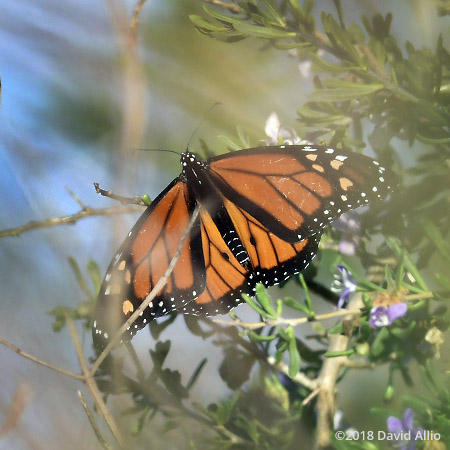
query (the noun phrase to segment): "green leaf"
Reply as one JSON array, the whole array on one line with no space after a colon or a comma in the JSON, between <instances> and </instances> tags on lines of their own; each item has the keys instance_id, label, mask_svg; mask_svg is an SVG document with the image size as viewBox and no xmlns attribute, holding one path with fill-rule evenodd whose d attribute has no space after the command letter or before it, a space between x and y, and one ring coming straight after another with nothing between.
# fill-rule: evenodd
<instances>
[{"instance_id":1,"label":"green leaf","mask_svg":"<svg viewBox=\"0 0 450 450\"><path fill-rule=\"evenodd\" d=\"M320 125L327 126L334 125L346 117L342 114L335 114L330 111L324 112L315 110L311 108L306 105L302 105L304 106L298 108L297 111L301 119L305 122L311 123L315 126Z\"/></svg>"},{"instance_id":2,"label":"green leaf","mask_svg":"<svg viewBox=\"0 0 450 450\"><path fill-rule=\"evenodd\" d=\"M220 21L225 23L234 25L237 23L241 23L243 19L239 19L231 17L221 13L215 9L212 8L207 5L203 5L203 8L206 13L212 17Z\"/></svg>"},{"instance_id":3,"label":"green leaf","mask_svg":"<svg viewBox=\"0 0 450 450\"><path fill-rule=\"evenodd\" d=\"M412 259L408 253L402 248L399 240L389 236L386 240L387 245L393 250L398 258L403 258L403 262L406 269L408 271L411 273L419 287L424 291L428 291L426 284L415 265Z\"/></svg>"},{"instance_id":4,"label":"green leaf","mask_svg":"<svg viewBox=\"0 0 450 450\"><path fill-rule=\"evenodd\" d=\"M169 314L164 317L165 318L157 321L155 320L150 321L149 328L150 326L150 332L154 340L160 339L159 338L161 334L169 325L173 323L177 316L176 312L175 314Z\"/></svg>"},{"instance_id":5,"label":"green leaf","mask_svg":"<svg viewBox=\"0 0 450 450\"><path fill-rule=\"evenodd\" d=\"M307 316L311 313L310 312L306 306L297 301L292 298L288 297L287 297L283 299L283 303L287 306L294 309L298 310L302 312Z\"/></svg>"},{"instance_id":6,"label":"green leaf","mask_svg":"<svg viewBox=\"0 0 450 450\"><path fill-rule=\"evenodd\" d=\"M358 71L362 70L357 66L353 66L346 64L343 62L340 64L335 64L328 62L321 58L314 52L310 52L308 55L312 62L314 71L319 72L323 72L329 74L339 74L345 72Z\"/></svg>"},{"instance_id":7,"label":"green leaf","mask_svg":"<svg viewBox=\"0 0 450 450\"><path fill-rule=\"evenodd\" d=\"M226 136L222 135L219 135L218 138L222 140L229 149L236 151L236 150L240 150L241 148L238 144L234 143L231 139Z\"/></svg>"},{"instance_id":8,"label":"green leaf","mask_svg":"<svg viewBox=\"0 0 450 450\"><path fill-rule=\"evenodd\" d=\"M350 266L343 261L339 263L344 266L352 275L358 282L358 286L361 286L368 290L383 291L383 288L382 288L376 284L369 281L365 278L358 274L358 272L354 271Z\"/></svg>"},{"instance_id":9,"label":"green leaf","mask_svg":"<svg viewBox=\"0 0 450 450\"><path fill-rule=\"evenodd\" d=\"M289 352L289 356L288 375L292 378L299 372L301 364L301 358L299 353L297 347L296 339L292 327L288 327L286 331L287 331L290 337L288 350Z\"/></svg>"},{"instance_id":10,"label":"green leaf","mask_svg":"<svg viewBox=\"0 0 450 450\"><path fill-rule=\"evenodd\" d=\"M142 431L144 424L145 419L147 414L147 411L144 412L144 413L140 415L136 421L132 424L131 429L131 434L135 436L139 435Z\"/></svg>"},{"instance_id":11,"label":"green leaf","mask_svg":"<svg viewBox=\"0 0 450 450\"><path fill-rule=\"evenodd\" d=\"M259 307L253 300L250 296L246 294L242 294L242 297L247 304L254 310L263 317L267 317L267 316L266 312Z\"/></svg>"},{"instance_id":12,"label":"green leaf","mask_svg":"<svg viewBox=\"0 0 450 450\"><path fill-rule=\"evenodd\" d=\"M290 42L278 41L274 41L272 44L274 48L281 50L287 50L305 48L311 48L311 43L307 42Z\"/></svg>"},{"instance_id":13,"label":"green leaf","mask_svg":"<svg viewBox=\"0 0 450 450\"><path fill-rule=\"evenodd\" d=\"M171 431L171 430L178 429L181 427L180 421L172 419L167 420L166 418L162 427L162 434L165 434Z\"/></svg>"},{"instance_id":14,"label":"green leaf","mask_svg":"<svg viewBox=\"0 0 450 450\"><path fill-rule=\"evenodd\" d=\"M102 280L101 275L101 273L98 265L95 261L90 259L88 262L88 271L91 277L93 284L94 288L94 292L98 295L98 294L100 290Z\"/></svg>"},{"instance_id":15,"label":"green leaf","mask_svg":"<svg viewBox=\"0 0 450 450\"><path fill-rule=\"evenodd\" d=\"M262 283L258 283L256 286L256 298L267 314L268 317L273 318L277 318L276 313L273 307L271 299Z\"/></svg>"},{"instance_id":16,"label":"green leaf","mask_svg":"<svg viewBox=\"0 0 450 450\"><path fill-rule=\"evenodd\" d=\"M277 299L276 302L276 316L279 317L282 315L283 307L283 301L281 299Z\"/></svg>"},{"instance_id":17,"label":"green leaf","mask_svg":"<svg viewBox=\"0 0 450 450\"><path fill-rule=\"evenodd\" d=\"M422 226L426 234L430 240L434 243L436 248L439 252L443 258L450 262L450 245L448 241L444 237L441 233L438 227L429 221L424 221Z\"/></svg>"},{"instance_id":18,"label":"green leaf","mask_svg":"<svg viewBox=\"0 0 450 450\"><path fill-rule=\"evenodd\" d=\"M203 414L213 422L215 423L216 421L216 415L214 410L212 410L211 406L208 408L205 407L201 404L194 402L193 405L193 407Z\"/></svg>"},{"instance_id":19,"label":"green leaf","mask_svg":"<svg viewBox=\"0 0 450 450\"><path fill-rule=\"evenodd\" d=\"M238 402L240 396L238 391L234 396L223 401L219 404L216 413L216 419L218 425L225 425L228 421L232 413Z\"/></svg>"},{"instance_id":20,"label":"green leaf","mask_svg":"<svg viewBox=\"0 0 450 450\"><path fill-rule=\"evenodd\" d=\"M291 31L283 30L276 28L271 28L248 24L244 22L238 22L233 24L234 28L238 31L252 37L268 39L277 39L282 38L295 37L296 33Z\"/></svg>"},{"instance_id":21,"label":"green leaf","mask_svg":"<svg viewBox=\"0 0 450 450\"><path fill-rule=\"evenodd\" d=\"M449 276L445 276L439 273L435 273L434 276L435 279L445 290L450 291L450 279L447 277Z\"/></svg>"},{"instance_id":22,"label":"green leaf","mask_svg":"<svg viewBox=\"0 0 450 450\"><path fill-rule=\"evenodd\" d=\"M314 318L315 314L315 313L312 306L312 301L309 292L309 290L306 284L303 274L299 274L299 279L305 292L305 304L308 310L308 316L310 319Z\"/></svg>"},{"instance_id":23,"label":"green leaf","mask_svg":"<svg viewBox=\"0 0 450 450\"><path fill-rule=\"evenodd\" d=\"M162 371L161 380L164 384L168 391L170 393L178 400L185 398L189 396L187 389L182 385L181 380L181 375L179 371L175 370L167 369L167 368Z\"/></svg>"},{"instance_id":24,"label":"green leaf","mask_svg":"<svg viewBox=\"0 0 450 450\"><path fill-rule=\"evenodd\" d=\"M249 331L248 334L249 337L252 341L257 342L264 342L271 341L277 338L277 336L275 335L262 335L258 334L253 331Z\"/></svg>"},{"instance_id":25,"label":"green leaf","mask_svg":"<svg viewBox=\"0 0 450 450\"><path fill-rule=\"evenodd\" d=\"M87 285L85 280L82 274L78 264L74 258L70 256L68 259L68 261L75 275L77 281L82 290L83 290L90 300L95 298Z\"/></svg>"},{"instance_id":26,"label":"green leaf","mask_svg":"<svg viewBox=\"0 0 450 450\"><path fill-rule=\"evenodd\" d=\"M193 22L196 27L204 29L213 32L224 32L229 31L230 28L226 26L214 24L210 22L207 21L201 17L197 15L189 15L189 19Z\"/></svg>"},{"instance_id":27,"label":"green leaf","mask_svg":"<svg viewBox=\"0 0 450 450\"><path fill-rule=\"evenodd\" d=\"M241 142L242 146L242 148L250 148L251 145L250 144L248 136L245 133L242 127L241 126L237 126L237 130L238 136Z\"/></svg>"},{"instance_id":28,"label":"green leaf","mask_svg":"<svg viewBox=\"0 0 450 450\"><path fill-rule=\"evenodd\" d=\"M352 40L351 34L345 29L340 26L336 21L331 14L322 13L321 16L322 21L325 31L330 39L335 45L335 47L339 48L347 53L352 63L356 63L360 66L361 59L358 53Z\"/></svg>"},{"instance_id":29,"label":"green leaf","mask_svg":"<svg viewBox=\"0 0 450 450\"><path fill-rule=\"evenodd\" d=\"M231 390L235 390L240 388L242 384L248 381L250 374L255 362L255 358L253 355L240 351L234 347L229 347L224 350L225 356L219 368L219 375Z\"/></svg>"},{"instance_id":30,"label":"green leaf","mask_svg":"<svg viewBox=\"0 0 450 450\"><path fill-rule=\"evenodd\" d=\"M158 367L162 367L170 349L171 343L170 341L160 341L156 343L155 350L149 350L154 366Z\"/></svg>"},{"instance_id":31,"label":"green leaf","mask_svg":"<svg viewBox=\"0 0 450 450\"><path fill-rule=\"evenodd\" d=\"M269 0L260 0L265 6L267 10L267 16L277 25L283 27L287 26L286 25L285 23L278 13L278 12L273 2Z\"/></svg>"},{"instance_id":32,"label":"green leaf","mask_svg":"<svg viewBox=\"0 0 450 450\"><path fill-rule=\"evenodd\" d=\"M346 350L340 351L335 351L327 352L323 355L328 358L332 357L349 356L357 352L355 348L351 348Z\"/></svg>"},{"instance_id":33,"label":"green leaf","mask_svg":"<svg viewBox=\"0 0 450 450\"><path fill-rule=\"evenodd\" d=\"M189 390L194 386L196 382L207 362L207 358L203 358L199 363L192 374L186 386L186 389Z\"/></svg>"},{"instance_id":34,"label":"green leaf","mask_svg":"<svg viewBox=\"0 0 450 450\"><path fill-rule=\"evenodd\" d=\"M201 337L202 339L206 339L215 334L217 332L213 329L208 330L201 327L201 319L193 315L185 314L182 316L188 329L193 335ZM234 311L230 311L230 317L233 312Z\"/></svg>"},{"instance_id":35,"label":"green leaf","mask_svg":"<svg viewBox=\"0 0 450 450\"><path fill-rule=\"evenodd\" d=\"M378 357L384 353L385 349L388 345L390 337L390 334L387 328L382 328L377 334L371 346L371 353L374 358Z\"/></svg>"},{"instance_id":36,"label":"green leaf","mask_svg":"<svg viewBox=\"0 0 450 450\"><path fill-rule=\"evenodd\" d=\"M327 333L330 334L342 334L344 330L343 327L342 323L341 323L334 326L327 330Z\"/></svg>"},{"instance_id":37,"label":"green leaf","mask_svg":"<svg viewBox=\"0 0 450 450\"><path fill-rule=\"evenodd\" d=\"M289 333L285 329L281 327L277 327L277 330L278 334L284 341L289 342L291 337Z\"/></svg>"},{"instance_id":38,"label":"green leaf","mask_svg":"<svg viewBox=\"0 0 450 450\"><path fill-rule=\"evenodd\" d=\"M314 91L308 96L312 101L337 102L349 101L359 97L370 95L384 88L383 84L375 84L369 85L357 84L355 83L344 88L334 89L328 89L326 88Z\"/></svg>"}]
</instances>

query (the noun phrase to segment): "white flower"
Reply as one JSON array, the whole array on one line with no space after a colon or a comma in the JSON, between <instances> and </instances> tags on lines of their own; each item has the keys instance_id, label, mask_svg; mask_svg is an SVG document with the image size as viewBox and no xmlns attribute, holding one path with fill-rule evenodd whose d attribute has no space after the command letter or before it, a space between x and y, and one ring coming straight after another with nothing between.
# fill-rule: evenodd
<instances>
[{"instance_id":1,"label":"white flower","mask_svg":"<svg viewBox=\"0 0 450 450\"><path fill-rule=\"evenodd\" d=\"M265 128L265 134L270 138L266 140L267 145L274 145L287 144L287 145L307 143L307 142L301 140L301 139L295 132L291 127L281 126L280 120L275 112L272 112L266 121Z\"/></svg>"}]
</instances>

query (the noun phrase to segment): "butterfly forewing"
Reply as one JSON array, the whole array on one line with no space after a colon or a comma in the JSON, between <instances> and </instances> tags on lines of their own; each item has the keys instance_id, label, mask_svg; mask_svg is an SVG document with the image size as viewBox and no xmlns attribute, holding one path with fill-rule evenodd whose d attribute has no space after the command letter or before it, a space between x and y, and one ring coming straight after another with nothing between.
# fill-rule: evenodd
<instances>
[{"instance_id":1,"label":"butterfly forewing","mask_svg":"<svg viewBox=\"0 0 450 450\"><path fill-rule=\"evenodd\" d=\"M283 146L279 147L262 147L244 150L216 157L209 161L210 175L222 193L232 202L247 212L280 238L290 242L296 242L321 231L328 224L346 211L385 197L391 189L390 177L384 168L371 158L354 153L310 146Z\"/></svg>"},{"instance_id":2,"label":"butterfly forewing","mask_svg":"<svg viewBox=\"0 0 450 450\"><path fill-rule=\"evenodd\" d=\"M177 250L182 237L187 228L195 205L186 184L176 179L152 204L143 214L133 228L115 256L109 267L102 286L97 303L93 333L95 342L101 347L120 327L142 303L167 269ZM201 243L200 224L198 219L183 244L178 260L165 285L142 315L132 326L125 336L130 337L152 319L165 314L194 300L205 288L205 269Z\"/></svg>"}]
</instances>

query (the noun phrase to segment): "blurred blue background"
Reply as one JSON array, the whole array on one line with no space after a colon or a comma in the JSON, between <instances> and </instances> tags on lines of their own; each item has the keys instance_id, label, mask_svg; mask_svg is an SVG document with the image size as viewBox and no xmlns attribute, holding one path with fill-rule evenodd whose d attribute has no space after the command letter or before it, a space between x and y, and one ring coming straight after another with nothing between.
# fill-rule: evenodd
<instances>
[{"instance_id":1,"label":"blurred blue background","mask_svg":"<svg viewBox=\"0 0 450 450\"><path fill-rule=\"evenodd\" d=\"M87 205L98 209L116 204L95 194L92 183L96 180L103 187L128 196L148 193L153 199L180 171L177 156L166 153L132 153L135 148L163 148L183 151L192 133L212 104L218 101L223 104L206 115L206 121L189 144L192 151L198 151L200 137L220 153L227 148L219 136L224 135L237 142L236 126L240 125L255 146L264 138L264 123L271 112L276 111L284 125L295 126L296 108L304 102L312 81L299 71L297 59L282 52L260 47L260 42L249 40L230 45L211 40L197 32L188 19L188 14L201 14L201 2L193 1L146 2L140 15L135 59L130 57L123 39L122 26L129 23L135 2L71 0L18 0L0 2L0 72L2 84L0 112L0 230L15 227L27 222L76 213L80 207L66 191L66 185ZM136 215L85 218L74 225L34 230L20 236L0 238L0 336L26 351L52 363L75 371L80 370L67 329L56 336L52 330L52 318L45 313L57 305L74 306L84 298L66 259L72 255L84 269L89 258L96 259L103 273L123 237L136 219ZM27 361L4 347L0 347L0 426L6 416L15 391L24 392L25 407L18 423L10 432L0 434L0 449L65 449L94 448L97 444L77 397L78 382ZM382 4L368 1L343 1L348 21L359 21L360 14L393 11L394 29L401 30L400 42L408 39L417 44L432 45L439 30L432 26L436 11L428 2L400 2ZM170 328L175 350L168 364L191 372L201 358L208 355L209 362L202 379L207 381L196 391L199 401L223 394L227 389L218 382L217 367L221 357L210 342L188 339L183 321L178 318L179 326ZM137 338L145 353L151 344L147 331ZM86 354L91 355L90 336L84 336ZM321 6L332 10L332 1Z\"/></svg>"}]
</instances>

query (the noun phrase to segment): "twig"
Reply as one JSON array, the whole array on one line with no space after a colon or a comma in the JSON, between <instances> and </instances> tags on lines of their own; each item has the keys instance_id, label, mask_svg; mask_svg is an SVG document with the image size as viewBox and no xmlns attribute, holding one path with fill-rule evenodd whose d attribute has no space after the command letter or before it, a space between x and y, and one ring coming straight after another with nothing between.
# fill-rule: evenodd
<instances>
[{"instance_id":1,"label":"twig","mask_svg":"<svg viewBox=\"0 0 450 450\"><path fill-rule=\"evenodd\" d=\"M12 344L6 340L0 337L0 344L1 344L9 348L21 356L26 358L50 369L71 377L77 379L84 380L84 376L61 368L40 359L30 354L23 351L18 347Z\"/></svg>"},{"instance_id":2,"label":"twig","mask_svg":"<svg viewBox=\"0 0 450 450\"><path fill-rule=\"evenodd\" d=\"M105 358L119 341L122 335L137 319L141 315L151 302L159 293L163 289L167 282L169 277L172 272L181 252L183 244L199 214L199 207L197 206L194 210L189 223L181 238L177 249L168 267L162 277L158 281L149 294L139 307L128 319L114 335L106 347L97 359L90 369L89 374L93 376Z\"/></svg>"},{"instance_id":3,"label":"twig","mask_svg":"<svg viewBox=\"0 0 450 450\"><path fill-rule=\"evenodd\" d=\"M70 215L50 218L40 221L31 221L23 225L13 228L2 230L0 232L0 238L9 236L18 237L23 233L35 229L46 228L63 225L73 225L78 221L87 217L100 216L107 216L119 214L124 214L136 212L142 212L142 208L138 208L137 206L129 206L127 207L120 207L102 208L98 209L87 207L77 213Z\"/></svg>"},{"instance_id":4,"label":"twig","mask_svg":"<svg viewBox=\"0 0 450 450\"><path fill-rule=\"evenodd\" d=\"M332 429L333 419L337 409L335 401L337 379L341 370L346 364L348 360L348 356L339 356L341 357L325 358L317 379L320 391L318 395L317 408L317 427L315 449L324 449L330 447L330 437ZM328 352L341 352L347 349L349 341L349 337L342 335L331 335L329 342ZM381 275L378 270L379 265L373 265L368 270L367 280L374 282L380 279ZM349 308L359 308L363 306L362 297L362 292L357 292L353 296L348 305ZM355 318L354 309L346 311L349 313L348 320Z\"/></svg>"},{"instance_id":5,"label":"twig","mask_svg":"<svg viewBox=\"0 0 450 450\"><path fill-rule=\"evenodd\" d=\"M312 391L316 390L318 385L316 380L312 380L301 372L298 372L293 378L289 374L289 370L287 364L283 362L276 363L276 359L272 356L268 356L266 360L268 364L272 367L288 376L293 381L304 386Z\"/></svg>"},{"instance_id":6,"label":"twig","mask_svg":"<svg viewBox=\"0 0 450 450\"><path fill-rule=\"evenodd\" d=\"M219 0L200 0L206 3L208 3L226 10L236 13L241 13L244 11L241 7L234 3L230 3Z\"/></svg>"},{"instance_id":7,"label":"twig","mask_svg":"<svg viewBox=\"0 0 450 450\"><path fill-rule=\"evenodd\" d=\"M141 197L137 196L131 197L126 197L115 194L110 190L105 190L101 188L100 187L99 183L95 182L93 184L97 193L101 195L118 201L123 205L127 205L131 204L143 206L147 206L143 201Z\"/></svg>"},{"instance_id":8,"label":"twig","mask_svg":"<svg viewBox=\"0 0 450 450\"><path fill-rule=\"evenodd\" d=\"M92 412L86 402L81 392L82 391L78 391L78 395L79 397L83 407L88 417L88 419L91 425L98 440L104 449L109 450L113 449L112 448L103 436L95 420L95 418Z\"/></svg>"},{"instance_id":9,"label":"twig","mask_svg":"<svg viewBox=\"0 0 450 450\"><path fill-rule=\"evenodd\" d=\"M433 292L422 292L424 293L411 294L405 295L404 299L408 301L409 302L410 301L426 299L433 298L434 296Z\"/></svg>"},{"instance_id":10,"label":"twig","mask_svg":"<svg viewBox=\"0 0 450 450\"><path fill-rule=\"evenodd\" d=\"M373 369L377 367L377 364L373 362L361 361L356 361L348 359L345 362L345 367L357 369Z\"/></svg>"},{"instance_id":11,"label":"twig","mask_svg":"<svg viewBox=\"0 0 450 450\"><path fill-rule=\"evenodd\" d=\"M316 388L315 390L310 393L310 395L309 395L303 400L302 405L302 406L306 406L309 402L319 394L320 390L320 388Z\"/></svg>"},{"instance_id":12,"label":"twig","mask_svg":"<svg viewBox=\"0 0 450 450\"><path fill-rule=\"evenodd\" d=\"M137 36L137 30L139 18L142 8L146 0L139 0L134 9L130 28L132 36L133 36L135 40Z\"/></svg>"},{"instance_id":13,"label":"twig","mask_svg":"<svg viewBox=\"0 0 450 450\"><path fill-rule=\"evenodd\" d=\"M67 186L65 186L65 188L69 194L75 201L80 207L83 210L87 208L87 207L82 201L77 194L76 194Z\"/></svg>"},{"instance_id":14,"label":"twig","mask_svg":"<svg viewBox=\"0 0 450 450\"><path fill-rule=\"evenodd\" d=\"M148 115L148 104L146 100L145 79L141 62L138 55L136 38L138 19L144 2L137 0L137 4L133 13L133 19L129 18L124 2L120 2L112 0L105 0L118 43L118 54L120 62L120 71L121 83L120 87L121 109L120 140L118 145L119 149L119 159L121 163L118 167L116 176L118 191L123 190L125 183L129 184L129 180L135 178L135 160L130 153L130 149L141 147Z\"/></svg>"},{"instance_id":15,"label":"twig","mask_svg":"<svg viewBox=\"0 0 450 450\"><path fill-rule=\"evenodd\" d=\"M287 325L294 326L305 323L329 319L331 318L349 315L361 315L361 309L355 309L353 310L340 310L330 313L317 315L312 319L305 317L290 319L278 318L280 319L271 319L260 322L244 322L239 319L235 319L231 322L220 319L213 319L214 322L229 326L242 327L249 330L258 329L267 326Z\"/></svg>"},{"instance_id":16,"label":"twig","mask_svg":"<svg viewBox=\"0 0 450 450\"><path fill-rule=\"evenodd\" d=\"M123 448L124 445L117 426L109 410L104 402L95 380L91 374L91 372L88 367L78 335L74 322L71 318L67 318L67 322L72 338L84 377L84 381L87 388L96 405L98 410L104 419L112 433L118 444Z\"/></svg>"}]
</instances>

